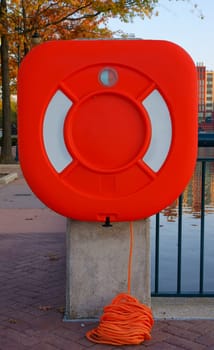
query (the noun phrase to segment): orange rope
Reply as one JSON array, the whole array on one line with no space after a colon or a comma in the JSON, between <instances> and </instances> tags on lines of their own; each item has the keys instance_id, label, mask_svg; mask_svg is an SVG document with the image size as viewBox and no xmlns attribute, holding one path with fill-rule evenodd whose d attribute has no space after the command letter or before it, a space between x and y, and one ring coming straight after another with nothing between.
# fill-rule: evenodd
<instances>
[{"instance_id":1,"label":"orange rope","mask_svg":"<svg viewBox=\"0 0 214 350\"><path fill-rule=\"evenodd\" d=\"M128 293L131 294L131 279L132 267L132 263L133 247L134 236L133 229L133 224L134 223L130 222L130 249L129 254L128 271Z\"/></svg>"},{"instance_id":2,"label":"orange rope","mask_svg":"<svg viewBox=\"0 0 214 350\"><path fill-rule=\"evenodd\" d=\"M132 262L133 240L133 226L130 222L130 250L128 268L128 293L122 293L115 297L110 305L104 307L104 312L100 319L100 323L97 328L91 330L86 333L86 337L91 341L97 343L101 343L115 345L134 345L140 344L145 340L151 339L151 330L154 322L151 309L147 306L140 303L137 299L130 295L131 283L131 270Z\"/></svg>"}]
</instances>

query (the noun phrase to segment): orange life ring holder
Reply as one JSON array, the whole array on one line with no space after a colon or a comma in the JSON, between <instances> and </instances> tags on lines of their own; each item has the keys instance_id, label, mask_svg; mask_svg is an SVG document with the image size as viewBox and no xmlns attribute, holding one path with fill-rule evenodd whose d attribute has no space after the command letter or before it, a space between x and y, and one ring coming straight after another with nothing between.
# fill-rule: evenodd
<instances>
[{"instance_id":1,"label":"orange life ring holder","mask_svg":"<svg viewBox=\"0 0 214 350\"><path fill-rule=\"evenodd\" d=\"M20 68L18 82L18 132L20 164L27 181L34 192L48 207L65 216L80 220L91 221L125 221L141 219L151 216L173 202L183 190L189 181L195 166L197 151L197 89L196 68L190 56L180 47L170 42L145 40L79 40L48 42L33 48L23 61Z\"/></svg>"}]
</instances>

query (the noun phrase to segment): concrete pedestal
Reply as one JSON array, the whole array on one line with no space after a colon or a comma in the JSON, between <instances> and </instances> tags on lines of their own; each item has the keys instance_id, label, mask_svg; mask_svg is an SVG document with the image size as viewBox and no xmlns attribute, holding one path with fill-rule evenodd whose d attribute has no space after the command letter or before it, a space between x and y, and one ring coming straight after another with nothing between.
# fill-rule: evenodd
<instances>
[{"instance_id":1,"label":"concrete pedestal","mask_svg":"<svg viewBox=\"0 0 214 350\"><path fill-rule=\"evenodd\" d=\"M118 294L122 292L127 292L128 284L127 286L128 265L130 242L130 230L128 222L113 223L113 227L103 227L101 223L75 221L68 218L67 223L67 248L66 305L66 314L65 319L70 320L84 318L98 318L103 312L103 307L111 303L111 300ZM134 239L132 269L131 294L145 304L150 305L151 301L150 292L150 251L149 220L141 220L133 222L134 234Z\"/></svg>"}]
</instances>

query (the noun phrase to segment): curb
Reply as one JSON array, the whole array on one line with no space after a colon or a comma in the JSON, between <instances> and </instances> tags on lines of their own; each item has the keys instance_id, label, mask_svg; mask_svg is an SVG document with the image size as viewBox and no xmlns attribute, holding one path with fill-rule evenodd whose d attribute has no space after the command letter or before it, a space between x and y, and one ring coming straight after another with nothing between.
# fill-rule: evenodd
<instances>
[{"instance_id":1,"label":"curb","mask_svg":"<svg viewBox=\"0 0 214 350\"><path fill-rule=\"evenodd\" d=\"M5 173L1 174L0 172L0 184L7 184L13 181L18 178L18 174L14 172L13 173L9 173L9 174L7 173L3 174ZM1 176L2 175L4 176Z\"/></svg>"}]
</instances>

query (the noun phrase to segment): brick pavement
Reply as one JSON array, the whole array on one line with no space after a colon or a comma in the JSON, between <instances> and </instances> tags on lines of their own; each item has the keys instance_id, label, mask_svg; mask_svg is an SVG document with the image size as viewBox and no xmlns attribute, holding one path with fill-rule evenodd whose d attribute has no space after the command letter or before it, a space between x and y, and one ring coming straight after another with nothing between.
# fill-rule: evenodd
<instances>
[{"instance_id":1,"label":"brick pavement","mask_svg":"<svg viewBox=\"0 0 214 350\"><path fill-rule=\"evenodd\" d=\"M54 215L37 202L36 217L32 215L33 206L25 208L27 198L15 196L19 187L19 193L25 193L22 191L29 191L23 179L19 179L12 184L7 185L7 192L5 186L0 186L0 203L6 199L5 206L0 206L0 223L7 221L7 225L0 226L0 350L78 350L89 349L93 350L118 349L129 350L134 349L163 350L194 349L192 350L214 349L214 320L187 320L183 321L173 320L167 320L155 321L152 333L152 340L138 346L126 346L116 347L105 345L98 345L90 342L85 338L85 334L88 329L93 328L96 324L92 322L63 322L63 315L65 300L65 240L64 221L59 217ZM48 221L38 224L39 220L44 217L39 215L38 210L44 210ZM14 223L13 218L18 209L22 218ZM4 219L6 208L11 214L11 220ZM22 230L25 221L28 225ZM32 197L32 202L36 199Z\"/></svg>"}]
</instances>

